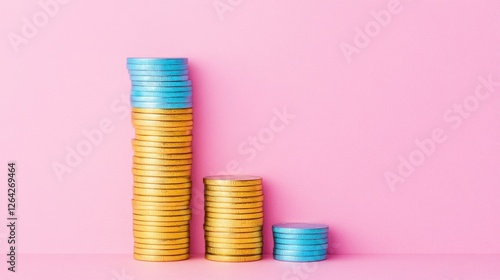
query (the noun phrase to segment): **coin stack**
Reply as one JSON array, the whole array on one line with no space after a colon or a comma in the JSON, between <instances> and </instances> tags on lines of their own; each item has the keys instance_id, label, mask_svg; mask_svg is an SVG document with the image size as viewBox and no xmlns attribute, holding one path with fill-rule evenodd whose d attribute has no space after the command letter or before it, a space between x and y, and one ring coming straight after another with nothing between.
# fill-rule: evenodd
<instances>
[{"instance_id":1,"label":"coin stack","mask_svg":"<svg viewBox=\"0 0 500 280\"><path fill-rule=\"evenodd\" d=\"M274 248L273 253L274 259L282 261L299 262L308 262L325 260L327 256L328 242L328 226L320 224L296 223L284 223L280 224L276 224L272 226L274 242Z\"/></svg>"},{"instance_id":2,"label":"coin stack","mask_svg":"<svg viewBox=\"0 0 500 280\"><path fill-rule=\"evenodd\" d=\"M135 138L132 142L134 152L133 161L133 214L134 258L143 261L175 261L189 259L189 222L191 217L190 200L191 195L192 133L193 126L191 81L189 80L187 58L127 58L127 65L132 83L131 99L132 111L132 120L135 130Z\"/></svg>"},{"instance_id":3,"label":"coin stack","mask_svg":"<svg viewBox=\"0 0 500 280\"><path fill-rule=\"evenodd\" d=\"M255 176L210 176L204 178L205 190L205 222L204 227L205 231L206 251L206 259L215 261L232 262L244 262L260 260L262 257L263 237L262 239L263 216L263 203L262 178Z\"/></svg>"}]
</instances>

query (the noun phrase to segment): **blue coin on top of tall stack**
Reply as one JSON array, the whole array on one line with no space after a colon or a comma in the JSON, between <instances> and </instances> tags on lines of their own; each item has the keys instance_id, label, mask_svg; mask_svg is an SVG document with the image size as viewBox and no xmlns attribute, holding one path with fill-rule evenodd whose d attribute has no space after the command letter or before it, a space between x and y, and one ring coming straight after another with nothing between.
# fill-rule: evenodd
<instances>
[{"instance_id":1,"label":"blue coin on top of tall stack","mask_svg":"<svg viewBox=\"0 0 500 280\"><path fill-rule=\"evenodd\" d=\"M133 197L132 201L134 248L134 256L135 260L161 262L187 260L190 255L190 227L191 211L190 207L191 191L192 145L193 116L191 83L189 75L187 58L127 58L127 65L132 85L130 100L131 104L131 120L135 130L135 137L132 141L132 147L134 152L132 169L133 179Z\"/></svg>"},{"instance_id":2,"label":"blue coin on top of tall stack","mask_svg":"<svg viewBox=\"0 0 500 280\"><path fill-rule=\"evenodd\" d=\"M131 99L131 106L135 108L162 109L180 109L192 107L192 85L188 75L188 58L127 58L127 66L132 84Z\"/></svg>"},{"instance_id":3,"label":"blue coin on top of tall stack","mask_svg":"<svg viewBox=\"0 0 500 280\"><path fill-rule=\"evenodd\" d=\"M327 258L328 242L328 226L321 224L297 223L280 223L272 226L274 245L273 253L274 259L282 261L299 262L308 262L325 260Z\"/></svg>"}]
</instances>

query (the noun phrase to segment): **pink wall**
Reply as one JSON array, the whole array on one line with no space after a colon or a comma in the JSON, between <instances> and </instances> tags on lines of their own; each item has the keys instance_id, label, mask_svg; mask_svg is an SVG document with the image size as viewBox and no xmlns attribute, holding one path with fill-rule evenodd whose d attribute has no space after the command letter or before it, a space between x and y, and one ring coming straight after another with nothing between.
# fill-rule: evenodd
<instances>
[{"instance_id":1,"label":"pink wall","mask_svg":"<svg viewBox=\"0 0 500 280\"><path fill-rule=\"evenodd\" d=\"M202 177L225 170L264 176L265 182L265 251L272 250L270 225L277 222L296 221L322 222L331 225L332 251L345 254L388 253L500 253L499 154L500 84L481 82L478 77L500 81L500 2L492 0L474 1L377 0L373 1L245 1L239 0L193 1L95 1L61 0L59 5L47 7L50 17L36 1L3 1L0 5L0 71L2 82L0 158L4 162L16 159L19 169L19 249L21 253L130 253L132 249L131 218L131 140L133 133L126 107L129 84L125 61L126 56L189 56L194 90L195 121L194 208L191 239L193 252L203 252L202 213ZM67 147L74 150L86 140L82 131L97 129L102 121L112 122L113 130L92 145L92 151L59 180L52 168L55 161L66 165ZM272 120L284 109L292 116L284 122ZM0 227L0 247L5 247L6 227ZM257 149L247 141L253 136L261 137ZM23 30L23 16L36 27ZM385 180L389 171L395 184L392 189ZM400 156L409 162L399 172ZM6 167L0 171L0 181L6 182ZM414 142L428 138L420 149ZM6 191L1 191L0 201L6 201Z\"/></svg>"}]
</instances>

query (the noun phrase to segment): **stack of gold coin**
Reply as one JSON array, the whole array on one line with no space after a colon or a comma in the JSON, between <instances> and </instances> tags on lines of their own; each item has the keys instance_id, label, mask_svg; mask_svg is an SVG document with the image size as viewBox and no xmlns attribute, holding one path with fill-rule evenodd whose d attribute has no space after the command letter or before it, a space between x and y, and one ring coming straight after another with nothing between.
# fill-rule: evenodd
<instances>
[{"instance_id":1,"label":"stack of gold coin","mask_svg":"<svg viewBox=\"0 0 500 280\"><path fill-rule=\"evenodd\" d=\"M260 260L262 258L263 242L262 234L263 220L263 203L262 178L255 176L234 176L228 175L226 176L209 176L204 178L205 190L205 222L204 227L205 231L206 251L205 255L208 260L228 262L243 262Z\"/></svg>"},{"instance_id":2,"label":"stack of gold coin","mask_svg":"<svg viewBox=\"0 0 500 280\"><path fill-rule=\"evenodd\" d=\"M191 82L188 78L187 59L128 58L127 63L132 81L131 103L132 107L132 123L135 129L135 137L132 141L133 152L133 216L134 258L143 261L174 261L189 259L189 223L191 216L190 202L191 192L192 138L193 120L191 98Z\"/></svg>"}]
</instances>

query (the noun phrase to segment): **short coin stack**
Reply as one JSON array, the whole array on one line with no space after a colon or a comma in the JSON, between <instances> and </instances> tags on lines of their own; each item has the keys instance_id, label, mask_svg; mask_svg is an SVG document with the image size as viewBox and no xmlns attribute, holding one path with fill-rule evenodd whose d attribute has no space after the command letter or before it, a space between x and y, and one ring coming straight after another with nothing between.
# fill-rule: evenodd
<instances>
[{"instance_id":1,"label":"short coin stack","mask_svg":"<svg viewBox=\"0 0 500 280\"><path fill-rule=\"evenodd\" d=\"M132 142L134 152L133 163L133 211L134 259L146 261L174 261L189 259L189 223L191 216L190 204L191 190L192 138L193 120L191 99L192 95L191 82L188 77L187 58L127 58L127 65L132 82L131 102L132 108L132 122L135 128L135 138Z\"/></svg>"},{"instance_id":2,"label":"short coin stack","mask_svg":"<svg viewBox=\"0 0 500 280\"><path fill-rule=\"evenodd\" d=\"M328 226L320 224L296 223L285 223L281 224L276 224L272 226L274 242L274 248L273 253L274 259L282 261L301 262L308 262L325 260L327 256L328 242Z\"/></svg>"},{"instance_id":3,"label":"short coin stack","mask_svg":"<svg viewBox=\"0 0 500 280\"><path fill-rule=\"evenodd\" d=\"M263 237L262 239L263 216L263 203L262 178L255 176L231 176L210 176L204 178L205 190L205 222L204 227L205 231L206 251L206 259L215 261L232 262L243 262L260 260L262 257Z\"/></svg>"}]
</instances>

